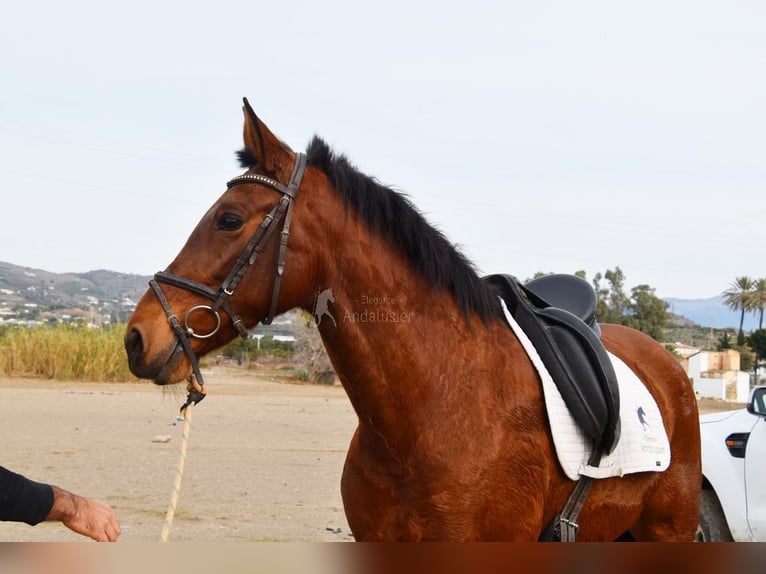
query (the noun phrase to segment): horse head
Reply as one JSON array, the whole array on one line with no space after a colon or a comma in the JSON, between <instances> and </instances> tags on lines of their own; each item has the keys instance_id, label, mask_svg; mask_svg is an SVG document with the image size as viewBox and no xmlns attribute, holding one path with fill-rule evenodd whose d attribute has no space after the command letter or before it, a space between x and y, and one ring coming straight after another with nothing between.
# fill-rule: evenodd
<instances>
[{"instance_id":1,"label":"horse head","mask_svg":"<svg viewBox=\"0 0 766 574\"><path fill-rule=\"evenodd\" d=\"M159 384L179 382L188 376L192 367L189 352L199 357L227 343L238 334L246 336L247 330L260 322L270 322L274 315L297 306L310 306L313 293L305 285L313 284L314 268L310 254L315 247L306 230L312 223L310 199L299 193L301 187L310 185L303 154L297 154L277 138L258 117L244 99L244 148L238 154L241 164L247 171L229 182L226 190L201 219L177 256L165 271L157 274L137 306L127 326L125 342L131 371L138 377L152 379ZM190 351L183 352L180 330L185 334Z\"/></svg>"}]
</instances>

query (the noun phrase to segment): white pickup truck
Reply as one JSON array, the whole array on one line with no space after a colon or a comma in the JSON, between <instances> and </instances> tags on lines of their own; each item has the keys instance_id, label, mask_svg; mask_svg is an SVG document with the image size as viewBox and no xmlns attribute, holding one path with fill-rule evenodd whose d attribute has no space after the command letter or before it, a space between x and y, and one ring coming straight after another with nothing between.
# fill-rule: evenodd
<instances>
[{"instance_id":1,"label":"white pickup truck","mask_svg":"<svg viewBox=\"0 0 766 574\"><path fill-rule=\"evenodd\" d=\"M701 495L701 514L697 541L766 541L766 386L753 388L746 409L700 415L703 481Z\"/></svg>"}]
</instances>

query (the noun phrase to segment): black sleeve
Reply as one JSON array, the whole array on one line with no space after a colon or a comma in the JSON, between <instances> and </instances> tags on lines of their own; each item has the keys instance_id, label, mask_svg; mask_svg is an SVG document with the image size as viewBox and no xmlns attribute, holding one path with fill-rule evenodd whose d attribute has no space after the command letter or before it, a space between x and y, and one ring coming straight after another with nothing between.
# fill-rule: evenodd
<instances>
[{"instance_id":1,"label":"black sleeve","mask_svg":"<svg viewBox=\"0 0 766 574\"><path fill-rule=\"evenodd\" d=\"M48 516L53 504L53 488L49 485L36 482L6 469L0 465L0 521L24 522L33 526L43 521Z\"/></svg>"}]
</instances>

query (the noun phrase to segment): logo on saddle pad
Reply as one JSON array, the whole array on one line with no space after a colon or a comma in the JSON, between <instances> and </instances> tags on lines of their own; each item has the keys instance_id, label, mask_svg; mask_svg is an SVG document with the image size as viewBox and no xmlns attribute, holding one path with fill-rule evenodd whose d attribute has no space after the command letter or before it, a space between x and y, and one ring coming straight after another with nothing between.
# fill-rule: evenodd
<instances>
[{"instance_id":1,"label":"logo on saddle pad","mask_svg":"<svg viewBox=\"0 0 766 574\"><path fill-rule=\"evenodd\" d=\"M646 420L646 414L642 406L639 406L637 410L637 416L642 427L643 431L651 431L651 427Z\"/></svg>"}]
</instances>

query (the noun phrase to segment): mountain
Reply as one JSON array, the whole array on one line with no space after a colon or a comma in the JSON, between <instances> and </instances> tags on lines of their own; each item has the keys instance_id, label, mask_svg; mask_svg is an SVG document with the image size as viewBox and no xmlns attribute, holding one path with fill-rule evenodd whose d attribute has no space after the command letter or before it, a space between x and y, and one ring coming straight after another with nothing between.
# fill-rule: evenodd
<instances>
[{"instance_id":1,"label":"mountain","mask_svg":"<svg viewBox=\"0 0 766 574\"><path fill-rule=\"evenodd\" d=\"M710 298L700 299L664 298L669 305L669 312L689 319L700 326L718 328L739 328L740 313L729 310L723 302L723 296L719 295ZM745 313L744 330L748 332L758 328L758 316L751 313Z\"/></svg>"},{"instance_id":2,"label":"mountain","mask_svg":"<svg viewBox=\"0 0 766 574\"><path fill-rule=\"evenodd\" d=\"M127 274L104 270L91 271L86 273L55 273L0 261L0 321L29 323L81 316L89 317L92 322L100 323L126 319L141 296L147 289L150 277L133 274Z\"/></svg>"},{"instance_id":3,"label":"mountain","mask_svg":"<svg viewBox=\"0 0 766 574\"><path fill-rule=\"evenodd\" d=\"M90 322L103 323L115 320L126 321L141 296L146 290L151 277L104 270L99 270L82 273L55 273L0 261L0 322L35 322L68 319L79 316L88 318ZM700 326L716 328L739 328L739 313L730 311L723 302L723 297L719 295L704 299L665 298L671 313L685 318ZM758 328L758 316L746 313L744 327L747 332Z\"/></svg>"}]
</instances>

